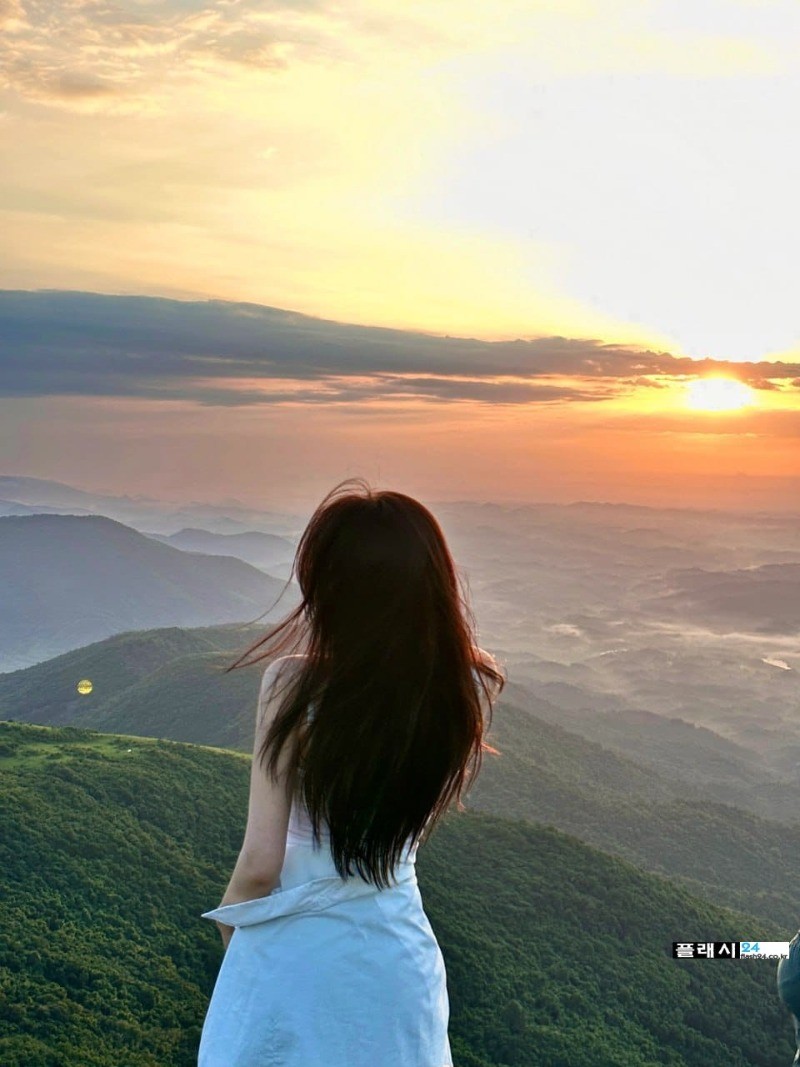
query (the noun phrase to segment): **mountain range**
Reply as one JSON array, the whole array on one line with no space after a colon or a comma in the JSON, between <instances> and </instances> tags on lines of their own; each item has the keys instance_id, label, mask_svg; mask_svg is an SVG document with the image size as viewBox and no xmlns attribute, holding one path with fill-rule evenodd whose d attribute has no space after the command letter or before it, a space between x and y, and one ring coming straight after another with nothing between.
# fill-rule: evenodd
<instances>
[{"instance_id":1,"label":"mountain range","mask_svg":"<svg viewBox=\"0 0 800 1067\"><path fill-rule=\"evenodd\" d=\"M269 620L297 606L298 589L234 557L186 552L158 541L105 516L36 515L0 517L0 572L3 576L3 612L0 621L0 669L7 671L21 668L113 634L159 626L194 626L247 620L261 616Z\"/></svg>"}]
</instances>

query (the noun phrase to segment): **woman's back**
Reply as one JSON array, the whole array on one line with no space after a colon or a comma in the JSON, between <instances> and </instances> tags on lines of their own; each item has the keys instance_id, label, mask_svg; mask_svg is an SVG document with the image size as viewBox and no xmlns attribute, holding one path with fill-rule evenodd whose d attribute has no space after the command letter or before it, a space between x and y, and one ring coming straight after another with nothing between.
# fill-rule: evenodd
<instances>
[{"instance_id":1,"label":"woman's back","mask_svg":"<svg viewBox=\"0 0 800 1067\"><path fill-rule=\"evenodd\" d=\"M281 872L280 887L287 888L298 884L310 877L327 877L337 874L330 848L330 834L324 823L320 828L320 843L315 843L312 823L307 809L300 796L295 795L292 802L287 832L285 860ZM418 847L409 838L396 870L402 872L415 863ZM306 657L301 655L283 657L271 666L276 667L277 662L284 663L289 670L296 670L301 668ZM307 713L307 720L313 721L316 706L312 703ZM476 684L478 679L477 672L473 671Z\"/></svg>"},{"instance_id":2,"label":"woman's back","mask_svg":"<svg viewBox=\"0 0 800 1067\"><path fill-rule=\"evenodd\" d=\"M320 842L316 842L313 835L313 826L307 809L301 798L295 797L292 802L287 832L285 857L280 876L280 888L290 888L312 878L338 877L330 846L330 833L324 825L320 828ZM416 861L417 845L412 846L410 840L395 870L403 871L409 866L413 867Z\"/></svg>"},{"instance_id":3,"label":"woman's back","mask_svg":"<svg viewBox=\"0 0 800 1067\"><path fill-rule=\"evenodd\" d=\"M320 842L315 842L311 818L301 796L296 795L292 800L287 833L285 858L280 877L280 887L287 888L300 884L310 878L332 877L337 875L330 846L330 832L324 824L320 827ZM401 873L416 862L417 846L411 847L410 838L397 869ZM297 665L290 663L289 668L299 669L305 657L299 656L283 657L281 661L294 660ZM307 720L313 721L316 706L312 703L307 713Z\"/></svg>"}]
</instances>

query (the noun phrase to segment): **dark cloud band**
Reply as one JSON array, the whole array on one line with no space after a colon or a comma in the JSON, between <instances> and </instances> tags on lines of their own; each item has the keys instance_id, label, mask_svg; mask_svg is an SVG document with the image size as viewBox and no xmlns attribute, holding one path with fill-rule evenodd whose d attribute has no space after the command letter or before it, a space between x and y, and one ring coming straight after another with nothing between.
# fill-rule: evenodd
<instances>
[{"instance_id":1,"label":"dark cloud band","mask_svg":"<svg viewBox=\"0 0 800 1067\"><path fill-rule=\"evenodd\" d=\"M663 353L583 339L556 337L494 342L340 323L265 306L217 301L188 302L139 296L116 296L57 290L19 291L0 291L0 396L91 395L186 399L212 405L355 402L378 398L416 397L442 401L474 400L506 404L604 400L639 386L662 387L665 380L723 372L759 389L773 389L778 380L800 387L800 363L728 363L718 360L691 361ZM252 384L280 380L265 392Z\"/></svg>"}]
</instances>

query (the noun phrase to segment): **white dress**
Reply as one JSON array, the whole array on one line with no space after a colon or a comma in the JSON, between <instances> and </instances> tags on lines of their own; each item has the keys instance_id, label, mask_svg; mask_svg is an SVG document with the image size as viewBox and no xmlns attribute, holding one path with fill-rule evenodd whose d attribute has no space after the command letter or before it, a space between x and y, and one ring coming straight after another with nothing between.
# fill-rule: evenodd
<instances>
[{"instance_id":1,"label":"white dress","mask_svg":"<svg viewBox=\"0 0 800 1067\"><path fill-rule=\"evenodd\" d=\"M198 1054L198 1067L453 1067L448 1035L449 1006L444 959L423 907L416 875L416 850L407 845L390 887L380 890L357 875L342 880L335 868L325 827L321 847L315 844L306 805L294 803L291 808L284 862L278 887L265 897L219 907L201 916L235 928L222 962L204 1022Z\"/></svg>"}]
</instances>

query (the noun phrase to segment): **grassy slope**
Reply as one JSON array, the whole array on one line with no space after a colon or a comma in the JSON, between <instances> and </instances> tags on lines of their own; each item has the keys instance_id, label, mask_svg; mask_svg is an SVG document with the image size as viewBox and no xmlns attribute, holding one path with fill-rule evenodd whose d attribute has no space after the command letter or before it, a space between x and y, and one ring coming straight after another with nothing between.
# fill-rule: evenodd
<instances>
[{"instance_id":1,"label":"grassy slope","mask_svg":"<svg viewBox=\"0 0 800 1067\"><path fill-rule=\"evenodd\" d=\"M0 948L0 1062L10 1067L193 1067L203 1015L221 957L218 932L198 915L219 901L240 844L246 810L248 760L240 755L173 743L3 722L0 726L0 755L6 810L0 858L4 892L0 897L0 922L7 933ZM420 853L418 867L423 899L447 961L453 1046L457 1067L656 1067L773 1067L792 1058L791 1031L774 991L774 963L671 960L668 946L675 939L783 938L781 929L696 899L664 878L647 874L555 830L473 813L451 813Z\"/></svg>"},{"instance_id":2,"label":"grassy slope","mask_svg":"<svg viewBox=\"0 0 800 1067\"><path fill-rule=\"evenodd\" d=\"M54 725L85 725L90 728L102 722L114 722L115 716L107 707L109 703L119 700L135 686L147 684L148 679L173 664L177 666L183 658L218 653L219 669L232 663L261 632L259 628L231 625L225 626L190 628L168 627L121 633L68 652L27 668L0 674L0 714L3 718ZM167 726L178 709L191 709L191 701L174 697L163 673L160 678L168 684L154 705ZM232 672L224 676L228 681L228 690L245 675L253 676L257 667ZM76 692L77 682L86 677L92 681L94 690L87 698ZM218 711L213 722L218 725L220 717ZM121 733L130 727L122 724Z\"/></svg>"}]
</instances>

